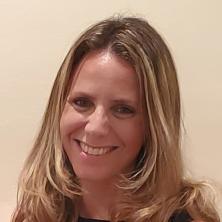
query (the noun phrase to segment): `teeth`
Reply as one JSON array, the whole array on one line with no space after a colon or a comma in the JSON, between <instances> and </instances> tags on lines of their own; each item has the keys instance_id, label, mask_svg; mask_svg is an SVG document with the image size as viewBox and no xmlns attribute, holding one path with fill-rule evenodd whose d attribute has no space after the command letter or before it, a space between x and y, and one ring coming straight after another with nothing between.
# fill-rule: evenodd
<instances>
[{"instance_id":1,"label":"teeth","mask_svg":"<svg viewBox=\"0 0 222 222\"><path fill-rule=\"evenodd\" d=\"M101 155L105 154L109 152L114 148L110 147L104 147L96 148L89 146L84 143L80 142L80 145L83 151L88 154L95 155Z\"/></svg>"}]
</instances>

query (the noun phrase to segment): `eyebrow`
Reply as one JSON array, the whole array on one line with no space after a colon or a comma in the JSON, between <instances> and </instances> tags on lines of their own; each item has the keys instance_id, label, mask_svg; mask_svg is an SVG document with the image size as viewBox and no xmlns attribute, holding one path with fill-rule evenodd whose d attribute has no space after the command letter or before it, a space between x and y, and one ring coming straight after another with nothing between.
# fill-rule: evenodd
<instances>
[{"instance_id":1,"label":"eyebrow","mask_svg":"<svg viewBox=\"0 0 222 222\"><path fill-rule=\"evenodd\" d=\"M121 104L126 104L137 105L138 101L131 100L131 99L124 98L120 98L118 99L112 99L111 101L112 103ZM90 95L89 94L85 92L78 91L76 92L71 92L70 95L72 97L75 95L81 97L87 97L92 100L95 100L95 97Z\"/></svg>"},{"instance_id":2,"label":"eyebrow","mask_svg":"<svg viewBox=\"0 0 222 222\"><path fill-rule=\"evenodd\" d=\"M110 101L114 102L112 103L116 103L119 104L117 103L122 104L130 104L135 105L138 103L136 101L125 99L115 99Z\"/></svg>"}]
</instances>

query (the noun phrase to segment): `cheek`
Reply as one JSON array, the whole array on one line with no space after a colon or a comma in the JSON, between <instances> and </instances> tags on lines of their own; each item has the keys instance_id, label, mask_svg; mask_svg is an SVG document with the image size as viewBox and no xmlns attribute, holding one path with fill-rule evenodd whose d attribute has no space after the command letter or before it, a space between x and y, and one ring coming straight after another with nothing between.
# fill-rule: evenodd
<instances>
[{"instance_id":1,"label":"cheek","mask_svg":"<svg viewBox=\"0 0 222 222\"><path fill-rule=\"evenodd\" d=\"M135 121L130 121L123 124L119 125L119 127L116 127L116 131L118 136L121 141L124 148L127 149L127 153L132 155L137 153L140 149L144 142L144 125L142 121L137 119L133 120Z\"/></svg>"},{"instance_id":2,"label":"cheek","mask_svg":"<svg viewBox=\"0 0 222 222\"><path fill-rule=\"evenodd\" d=\"M76 136L72 134L77 134L78 132L79 131L84 128L85 120L80 114L75 112L76 111L70 110L65 110L67 111L63 113L60 120L60 131L62 142L67 142L68 138L69 140L71 135Z\"/></svg>"},{"instance_id":3,"label":"cheek","mask_svg":"<svg viewBox=\"0 0 222 222\"><path fill-rule=\"evenodd\" d=\"M123 148L119 150L118 156L120 156L116 158L116 166L119 166L123 171L124 172L129 172L134 169L138 155L144 142L144 131L141 123L137 121L133 121L129 123L131 124L124 124L124 127L119 128L119 130L118 135L121 140L122 145Z\"/></svg>"}]
</instances>

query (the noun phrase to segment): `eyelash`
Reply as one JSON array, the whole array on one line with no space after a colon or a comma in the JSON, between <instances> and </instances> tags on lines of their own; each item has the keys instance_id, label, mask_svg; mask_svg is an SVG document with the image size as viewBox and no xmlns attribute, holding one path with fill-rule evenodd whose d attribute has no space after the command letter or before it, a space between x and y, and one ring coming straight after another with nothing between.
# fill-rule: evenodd
<instances>
[{"instance_id":1,"label":"eyelash","mask_svg":"<svg viewBox=\"0 0 222 222\"><path fill-rule=\"evenodd\" d=\"M119 106L112 108L119 113L124 114L130 114L134 113L133 107L132 109L131 107L124 105L117 105Z\"/></svg>"},{"instance_id":2,"label":"eyelash","mask_svg":"<svg viewBox=\"0 0 222 222\"><path fill-rule=\"evenodd\" d=\"M75 98L72 103L75 108L82 109L86 109L90 107L92 105L93 105L87 98L83 98L81 97L79 98Z\"/></svg>"},{"instance_id":3,"label":"eyelash","mask_svg":"<svg viewBox=\"0 0 222 222\"><path fill-rule=\"evenodd\" d=\"M116 116L118 118L125 118L133 116L135 114L135 110L134 108L124 104L119 104L112 107L112 111L114 112L114 116ZM87 98L81 97L77 97L79 98L75 98L71 103L71 104L74 108L76 110L80 112L85 112L90 110L90 109L93 105L93 103Z\"/></svg>"}]
</instances>

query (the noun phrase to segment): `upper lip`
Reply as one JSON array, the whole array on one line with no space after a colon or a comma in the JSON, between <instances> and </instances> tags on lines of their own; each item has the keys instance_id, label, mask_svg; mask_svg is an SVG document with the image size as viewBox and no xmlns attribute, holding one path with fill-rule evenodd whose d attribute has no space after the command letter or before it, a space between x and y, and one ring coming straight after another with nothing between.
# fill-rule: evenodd
<instances>
[{"instance_id":1,"label":"upper lip","mask_svg":"<svg viewBox=\"0 0 222 222\"><path fill-rule=\"evenodd\" d=\"M97 146L93 145L91 145L85 142L78 139L74 139L79 143L83 143L88 146L95 148L100 148L109 147L116 148L119 146L111 145L103 145L105 146L101 145Z\"/></svg>"}]
</instances>

